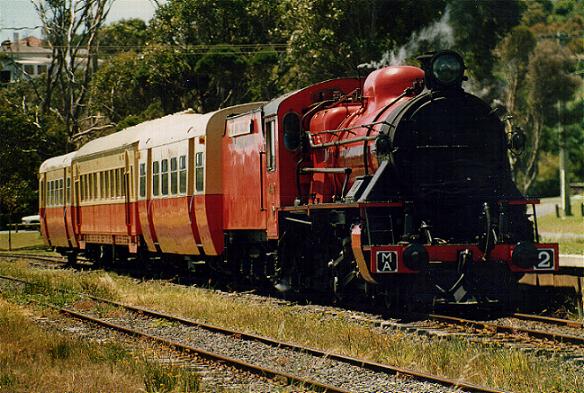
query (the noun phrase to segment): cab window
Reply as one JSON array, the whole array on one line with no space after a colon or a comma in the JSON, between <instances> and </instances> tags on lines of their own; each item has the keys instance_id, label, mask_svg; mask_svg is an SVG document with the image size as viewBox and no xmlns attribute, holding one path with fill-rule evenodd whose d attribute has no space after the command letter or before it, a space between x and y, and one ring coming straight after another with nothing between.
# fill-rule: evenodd
<instances>
[{"instance_id":1,"label":"cab window","mask_svg":"<svg viewBox=\"0 0 584 393\"><path fill-rule=\"evenodd\" d=\"M275 129L275 120L271 120L266 123L266 131L265 135L267 160L266 164L269 171L273 171L276 167L276 157L275 159L276 152Z\"/></svg>"}]
</instances>

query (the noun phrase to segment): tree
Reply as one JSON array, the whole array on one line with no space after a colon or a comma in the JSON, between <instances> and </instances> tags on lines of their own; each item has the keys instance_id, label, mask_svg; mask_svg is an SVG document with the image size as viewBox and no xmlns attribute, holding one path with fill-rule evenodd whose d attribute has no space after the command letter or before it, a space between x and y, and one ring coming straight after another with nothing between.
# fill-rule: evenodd
<instances>
[{"instance_id":1,"label":"tree","mask_svg":"<svg viewBox=\"0 0 584 393\"><path fill-rule=\"evenodd\" d=\"M37 168L40 163L39 148L43 139L41 131L30 116L22 114L21 110L16 110L15 106L5 100L4 93L0 97L0 139L4 145L0 151L0 160L2 167L0 174L0 213L10 215L35 211L37 183L36 178Z\"/></svg>"},{"instance_id":2,"label":"tree","mask_svg":"<svg viewBox=\"0 0 584 393\"><path fill-rule=\"evenodd\" d=\"M412 33L441 16L444 9L444 1L363 1L349 2L342 0L284 0L280 4L283 28L287 31L288 45L284 83L289 88L298 88L307 84L335 77L347 75L356 76L358 72L358 65L379 60L384 53L405 43Z\"/></svg>"},{"instance_id":3,"label":"tree","mask_svg":"<svg viewBox=\"0 0 584 393\"><path fill-rule=\"evenodd\" d=\"M566 102L572 99L581 82L579 78L571 73L574 69L575 61L571 53L554 41L550 40L543 40L538 44L529 60L526 82L527 95L526 108L528 115L528 121L526 125L526 129L528 136L528 148L529 154L520 161L516 166L519 172L516 180L525 193L530 188L538 172L538 161L545 124L554 125L558 120L558 102Z\"/></svg>"},{"instance_id":4,"label":"tree","mask_svg":"<svg viewBox=\"0 0 584 393\"><path fill-rule=\"evenodd\" d=\"M507 83L505 104L507 109L507 112L514 116L520 115L517 112L517 101L519 93L519 89L523 86L530 56L537 43L535 37L527 27L523 26L516 26L501 42L497 51L502 67L503 74Z\"/></svg>"},{"instance_id":5,"label":"tree","mask_svg":"<svg viewBox=\"0 0 584 393\"><path fill-rule=\"evenodd\" d=\"M455 45L454 49L459 50L463 54L470 76L476 80L485 91L486 98L493 98L495 84L493 74L493 68L495 61L493 50L505 35L515 26L519 23L523 9L523 3L517 0L499 0L483 1L449 0L450 16L451 24L454 30L455 40Z\"/></svg>"},{"instance_id":6,"label":"tree","mask_svg":"<svg viewBox=\"0 0 584 393\"><path fill-rule=\"evenodd\" d=\"M149 74L149 69L144 60L143 56L133 51L129 51L114 56L104 63L94 75L90 87L89 107L92 113L100 113L106 116L114 125L130 115L137 115L143 112L155 99L148 84Z\"/></svg>"},{"instance_id":7,"label":"tree","mask_svg":"<svg viewBox=\"0 0 584 393\"><path fill-rule=\"evenodd\" d=\"M52 60L47 73L45 95L42 109L43 115L48 115L50 111L55 110L61 115L67 131L70 141L80 129L80 120L85 107L88 88L92 73L97 69L97 37L111 6L113 0L87 0L83 1L67 0L32 0L43 24L43 31L52 51ZM53 100L56 89L60 90L61 102L55 109Z\"/></svg>"},{"instance_id":8,"label":"tree","mask_svg":"<svg viewBox=\"0 0 584 393\"><path fill-rule=\"evenodd\" d=\"M109 55L122 52L130 51L141 52L148 39L148 27L145 21L133 17L132 19L122 20L115 22L103 27L99 34L97 47L100 53L110 54Z\"/></svg>"}]
</instances>

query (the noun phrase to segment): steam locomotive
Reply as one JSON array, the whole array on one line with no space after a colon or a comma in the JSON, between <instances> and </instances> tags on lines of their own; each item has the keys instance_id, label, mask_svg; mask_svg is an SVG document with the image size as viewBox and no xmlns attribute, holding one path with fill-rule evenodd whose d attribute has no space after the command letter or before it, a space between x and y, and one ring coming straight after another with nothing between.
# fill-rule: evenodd
<instances>
[{"instance_id":1,"label":"steam locomotive","mask_svg":"<svg viewBox=\"0 0 584 393\"><path fill-rule=\"evenodd\" d=\"M513 182L507 156L516 135L509 135L495 112L484 101L462 89L465 68L462 57L450 50L420 56L421 67L393 66L373 71L366 79L342 78L318 83L284 95L269 102L248 103L200 115L189 110L152 120L92 141L72 153L44 161L39 170L41 231L46 242L74 262L79 254L103 263L131 258L139 265L156 256L169 263L183 263L193 269L204 266L222 274L257 283L269 283L283 292L321 291L342 298L357 291L385 300L387 304L507 302L512 298L518 279L526 273L558 270L558 244L539 243L535 210L538 200L523 197Z\"/></svg>"}]
</instances>

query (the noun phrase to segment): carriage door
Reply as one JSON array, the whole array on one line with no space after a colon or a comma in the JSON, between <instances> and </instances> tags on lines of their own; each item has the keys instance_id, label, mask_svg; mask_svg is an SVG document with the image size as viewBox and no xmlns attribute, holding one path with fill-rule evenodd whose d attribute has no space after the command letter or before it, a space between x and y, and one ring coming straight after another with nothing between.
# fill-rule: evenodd
<instances>
[{"instance_id":1,"label":"carriage door","mask_svg":"<svg viewBox=\"0 0 584 393\"><path fill-rule=\"evenodd\" d=\"M264 153L265 160L264 202L264 207L266 211L266 217L267 233L269 238L278 238L278 229L277 222L279 203L279 192L277 152L278 141L277 138L277 118L275 115L269 117L264 120L264 135L265 145Z\"/></svg>"},{"instance_id":2,"label":"carriage door","mask_svg":"<svg viewBox=\"0 0 584 393\"><path fill-rule=\"evenodd\" d=\"M154 222L152 218L152 209L154 208L152 190L153 186L152 178L153 174L152 167L152 149L148 149L146 162L140 162L139 174L140 178L140 202L139 206L140 216L140 223L142 227L142 235L149 251L157 251L156 246L156 234L154 231Z\"/></svg>"},{"instance_id":3,"label":"carriage door","mask_svg":"<svg viewBox=\"0 0 584 393\"><path fill-rule=\"evenodd\" d=\"M80 182L79 169L76 163L73 171L72 176L74 184L73 191L73 202L74 216L73 218L74 232L77 236L77 239L80 239L81 227L81 209L80 205L81 197L80 198L81 192Z\"/></svg>"},{"instance_id":4,"label":"carriage door","mask_svg":"<svg viewBox=\"0 0 584 393\"><path fill-rule=\"evenodd\" d=\"M44 238L48 240L48 236L46 216L47 200L47 182L45 173L41 173L39 181L40 197L39 209L40 223L41 233L43 234Z\"/></svg>"},{"instance_id":5,"label":"carriage door","mask_svg":"<svg viewBox=\"0 0 584 393\"><path fill-rule=\"evenodd\" d=\"M65 220L66 236L70 246L77 246L75 237L74 224L75 214L72 195L72 166L70 166L65 169L64 188L64 216Z\"/></svg>"},{"instance_id":6,"label":"carriage door","mask_svg":"<svg viewBox=\"0 0 584 393\"><path fill-rule=\"evenodd\" d=\"M132 235L131 234L131 208L130 204L131 190L131 183L133 176L131 178L131 167L130 162L131 158L128 150L124 151L124 157L125 163L123 177L124 199L125 209L125 222L128 236Z\"/></svg>"}]
</instances>

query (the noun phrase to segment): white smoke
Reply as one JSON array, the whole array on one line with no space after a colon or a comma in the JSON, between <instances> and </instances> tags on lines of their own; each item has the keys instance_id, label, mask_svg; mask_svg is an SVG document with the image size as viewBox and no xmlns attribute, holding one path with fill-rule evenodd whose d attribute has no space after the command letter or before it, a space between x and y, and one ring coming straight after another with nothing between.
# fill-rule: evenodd
<instances>
[{"instance_id":1,"label":"white smoke","mask_svg":"<svg viewBox=\"0 0 584 393\"><path fill-rule=\"evenodd\" d=\"M448 48L454 45L454 36L453 29L450 25L450 13L447 8L442 17L437 21L419 31L412 34L407 43L396 49L384 53L380 60L359 65L360 68L373 68L378 69L386 66L401 65L405 64L406 59L419 54L421 50L427 50L431 49L435 50Z\"/></svg>"}]
</instances>

